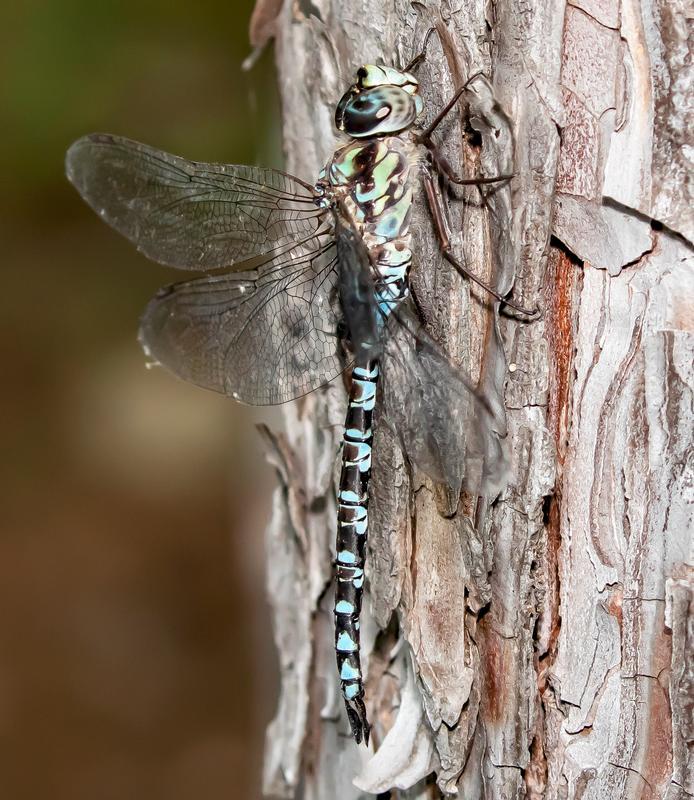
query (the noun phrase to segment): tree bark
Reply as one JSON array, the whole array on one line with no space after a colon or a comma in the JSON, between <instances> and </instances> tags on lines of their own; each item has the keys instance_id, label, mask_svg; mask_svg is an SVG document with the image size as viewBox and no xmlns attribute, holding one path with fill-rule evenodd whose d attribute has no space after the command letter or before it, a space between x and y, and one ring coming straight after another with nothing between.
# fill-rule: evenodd
<instances>
[{"instance_id":1,"label":"tree bark","mask_svg":"<svg viewBox=\"0 0 694 800\"><path fill-rule=\"evenodd\" d=\"M669 0L530 0L445 2L286 0L274 22L288 170L310 181L336 146L332 108L363 63L404 64L417 52L430 25L438 27L419 73L428 121L470 75L484 73L439 135L447 158L466 175L515 173L514 180L482 201L475 189L449 207L456 251L469 268L526 306L541 305L545 314L531 325L503 315L440 260L424 204L415 213L413 286L433 334L489 396L503 397L512 473L508 487L493 505L458 496L411 470L386 427L376 431L363 639L375 753L354 745L348 734L334 663L331 602L336 477L346 393L340 381L285 408L286 434L267 436L280 479L268 534L268 586L281 667L281 693L277 716L268 728L264 786L268 796L348 800L380 794L396 798L676 798L692 796L693 689L691 540L694 490L692 429L694 294L692 197L688 193L687 51L685 3Z\"/></svg>"}]
</instances>

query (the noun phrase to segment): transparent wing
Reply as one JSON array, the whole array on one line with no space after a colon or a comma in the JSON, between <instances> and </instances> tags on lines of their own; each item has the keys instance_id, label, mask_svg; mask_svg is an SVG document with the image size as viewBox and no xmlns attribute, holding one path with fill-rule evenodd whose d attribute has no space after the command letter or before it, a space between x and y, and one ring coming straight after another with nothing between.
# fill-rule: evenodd
<instances>
[{"instance_id":1,"label":"transparent wing","mask_svg":"<svg viewBox=\"0 0 694 800\"><path fill-rule=\"evenodd\" d=\"M495 416L489 403L476 392L469 379L448 360L432 337L423 329L413 310L403 303L388 326L389 334L384 339L382 361L382 395L379 422L388 425L400 442L404 452L417 467L435 480L450 485L456 492L463 488L477 495L495 496L504 488L508 475L508 466L501 439L496 431Z\"/></svg>"},{"instance_id":2,"label":"transparent wing","mask_svg":"<svg viewBox=\"0 0 694 800\"><path fill-rule=\"evenodd\" d=\"M240 265L244 272L206 277L163 288L148 305L141 323L140 340L147 354L182 379L225 394L252 405L267 405L281 403L306 394L339 374L345 366L337 333L340 314L335 244L331 232L327 230L304 242L279 248L266 256L253 259Z\"/></svg>"},{"instance_id":3,"label":"transparent wing","mask_svg":"<svg viewBox=\"0 0 694 800\"><path fill-rule=\"evenodd\" d=\"M279 171L245 166L197 163L155 149L128 139L107 134L92 134L76 141L69 149L66 158L67 176L87 203L110 225L133 242L146 256L163 264L184 269L204 270L230 266L238 261L266 252L275 247L317 233L327 211L316 206L311 185Z\"/></svg>"},{"instance_id":4,"label":"transparent wing","mask_svg":"<svg viewBox=\"0 0 694 800\"><path fill-rule=\"evenodd\" d=\"M423 328L412 307L404 302L388 317L384 317L375 300L378 287L372 280L367 251L358 235L338 216L336 233L337 251L340 262L340 289L346 326L357 359L380 354L382 367L381 405L376 412L378 421L389 426L400 442L404 453L423 471L435 480L447 484L457 491L462 487L475 494L491 496L498 494L506 482L507 463L495 421L498 415L489 401L477 393L471 382L449 361L431 335Z\"/></svg>"}]
</instances>

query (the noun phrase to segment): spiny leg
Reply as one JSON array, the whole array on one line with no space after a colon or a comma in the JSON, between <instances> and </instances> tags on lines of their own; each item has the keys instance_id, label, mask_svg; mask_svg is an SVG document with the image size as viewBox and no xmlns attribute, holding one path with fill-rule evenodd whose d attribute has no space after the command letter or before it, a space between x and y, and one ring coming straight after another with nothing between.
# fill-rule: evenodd
<instances>
[{"instance_id":1,"label":"spiny leg","mask_svg":"<svg viewBox=\"0 0 694 800\"><path fill-rule=\"evenodd\" d=\"M462 178L456 174L446 159L440 154L438 149L431 139L431 135L456 104L471 82L483 73L477 71L455 93L451 99L438 114L432 122L418 137L421 142L426 145L430 152L436 168L444 175L449 182L459 185L478 185L489 184L510 179L514 175L508 174L494 177ZM433 33L438 33L438 29L433 25L426 33L421 50L403 70L410 73L425 59L429 41Z\"/></svg>"},{"instance_id":2,"label":"spiny leg","mask_svg":"<svg viewBox=\"0 0 694 800\"><path fill-rule=\"evenodd\" d=\"M506 299L487 283L470 271L455 258L450 247L450 233L445 212L443 200L439 186L430 174L425 172L423 178L426 195L434 223L434 227L438 237L441 251L444 257L458 272L474 282L494 297L509 307L532 319L539 315L539 309L528 310Z\"/></svg>"},{"instance_id":3,"label":"spiny leg","mask_svg":"<svg viewBox=\"0 0 694 800\"><path fill-rule=\"evenodd\" d=\"M456 104L471 82L482 73L477 72L466 81L464 85L457 90L451 99L438 114L432 122L422 133L417 136L418 140L427 147L435 169L446 178L448 182L457 185L474 185L479 186L509 180L513 177L512 173L489 177L463 178L456 173L445 158L441 154L438 147L431 138L434 131Z\"/></svg>"},{"instance_id":4,"label":"spiny leg","mask_svg":"<svg viewBox=\"0 0 694 800\"><path fill-rule=\"evenodd\" d=\"M411 72L418 67L421 62L425 59L429 41L434 32L438 32L435 26L430 27L425 35L421 50L404 68L403 72Z\"/></svg>"},{"instance_id":5,"label":"spiny leg","mask_svg":"<svg viewBox=\"0 0 694 800\"><path fill-rule=\"evenodd\" d=\"M439 149L431 140L427 145L432 164L437 173L443 176L447 182L462 186L473 185L478 186L498 183L510 180L515 176L511 173L490 177L484 177L462 178L457 175L446 158L441 154Z\"/></svg>"},{"instance_id":6,"label":"spiny leg","mask_svg":"<svg viewBox=\"0 0 694 800\"><path fill-rule=\"evenodd\" d=\"M430 124L418 137L420 141L428 146L431 146L431 136L435 130L456 104L460 98L464 93L471 82L483 73L477 72L472 75L454 94L450 100L438 114Z\"/></svg>"},{"instance_id":7,"label":"spiny leg","mask_svg":"<svg viewBox=\"0 0 694 800\"><path fill-rule=\"evenodd\" d=\"M363 593L365 552L368 529L368 495L371 464L372 428L372 417L375 404L378 367L374 360L353 368L344 433L341 475L338 496L338 519L336 548L335 637L336 658L341 681L341 688L352 733L357 743L363 739L368 745L370 729L364 703L363 677L360 664L359 621Z\"/></svg>"}]
</instances>

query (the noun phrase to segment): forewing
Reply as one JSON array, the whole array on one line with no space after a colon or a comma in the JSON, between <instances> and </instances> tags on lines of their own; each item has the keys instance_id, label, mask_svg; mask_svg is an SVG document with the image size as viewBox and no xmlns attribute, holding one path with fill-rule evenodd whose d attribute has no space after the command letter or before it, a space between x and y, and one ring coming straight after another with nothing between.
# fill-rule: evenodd
<instances>
[{"instance_id":1,"label":"forewing","mask_svg":"<svg viewBox=\"0 0 694 800\"><path fill-rule=\"evenodd\" d=\"M110 225L133 242L148 257L163 264L184 269L202 270L226 267L295 240L303 240L317 232L327 212L315 205L311 187L302 181L279 171L246 166L195 163L128 139L107 134L93 134L77 140L69 149L66 158L67 176L87 203Z\"/></svg>"},{"instance_id":2,"label":"forewing","mask_svg":"<svg viewBox=\"0 0 694 800\"><path fill-rule=\"evenodd\" d=\"M327 231L303 244L279 248L269 256L245 262L245 272L208 277L173 285L160 291L148 305L141 324L140 340L148 355L182 379L225 394L252 405L271 405L294 399L329 381L344 369L337 332L340 312L337 290L338 279L334 238Z\"/></svg>"},{"instance_id":3,"label":"forewing","mask_svg":"<svg viewBox=\"0 0 694 800\"><path fill-rule=\"evenodd\" d=\"M413 312L402 305L389 326L389 334L385 339L382 360L382 404L379 422L387 424L400 441L403 451L414 464L434 480L451 486L456 492L463 488L474 494L494 497L504 488L508 475L507 461L491 407L475 390L469 379L449 361L429 334L415 321Z\"/></svg>"}]
</instances>

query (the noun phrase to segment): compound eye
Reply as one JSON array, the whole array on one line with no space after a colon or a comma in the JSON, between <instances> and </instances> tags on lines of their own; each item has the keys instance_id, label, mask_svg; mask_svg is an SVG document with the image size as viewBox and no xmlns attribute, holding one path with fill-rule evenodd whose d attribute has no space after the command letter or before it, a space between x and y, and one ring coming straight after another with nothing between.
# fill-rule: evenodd
<instances>
[{"instance_id":1,"label":"compound eye","mask_svg":"<svg viewBox=\"0 0 694 800\"><path fill-rule=\"evenodd\" d=\"M356 101L359 98L357 86L352 86L343 96L336 107L335 114L335 123L338 130L346 130L347 119L346 119L348 107Z\"/></svg>"},{"instance_id":2,"label":"compound eye","mask_svg":"<svg viewBox=\"0 0 694 800\"><path fill-rule=\"evenodd\" d=\"M370 90L358 96L346 107L344 115L345 123L345 130L353 136L367 135L375 130L381 120L390 113L390 109L376 90Z\"/></svg>"},{"instance_id":3,"label":"compound eye","mask_svg":"<svg viewBox=\"0 0 694 800\"><path fill-rule=\"evenodd\" d=\"M417 114L416 105L412 96L399 87L391 86L382 86L360 91L355 90L340 102L336 116L339 128L355 138L399 132L413 123Z\"/></svg>"},{"instance_id":4,"label":"compound eye","mask_svg":"<svg viewBox=\"0 0 694 800\"><path fill-rule=\"evenodd\" d=\"M355 84L343 95L335 110L335 124L338 129L356 138L397 133L406 129L414 122L421 109L421 101L401 87L393 85L380 86L364 89Z\"/></svg>"}]
</instances>

